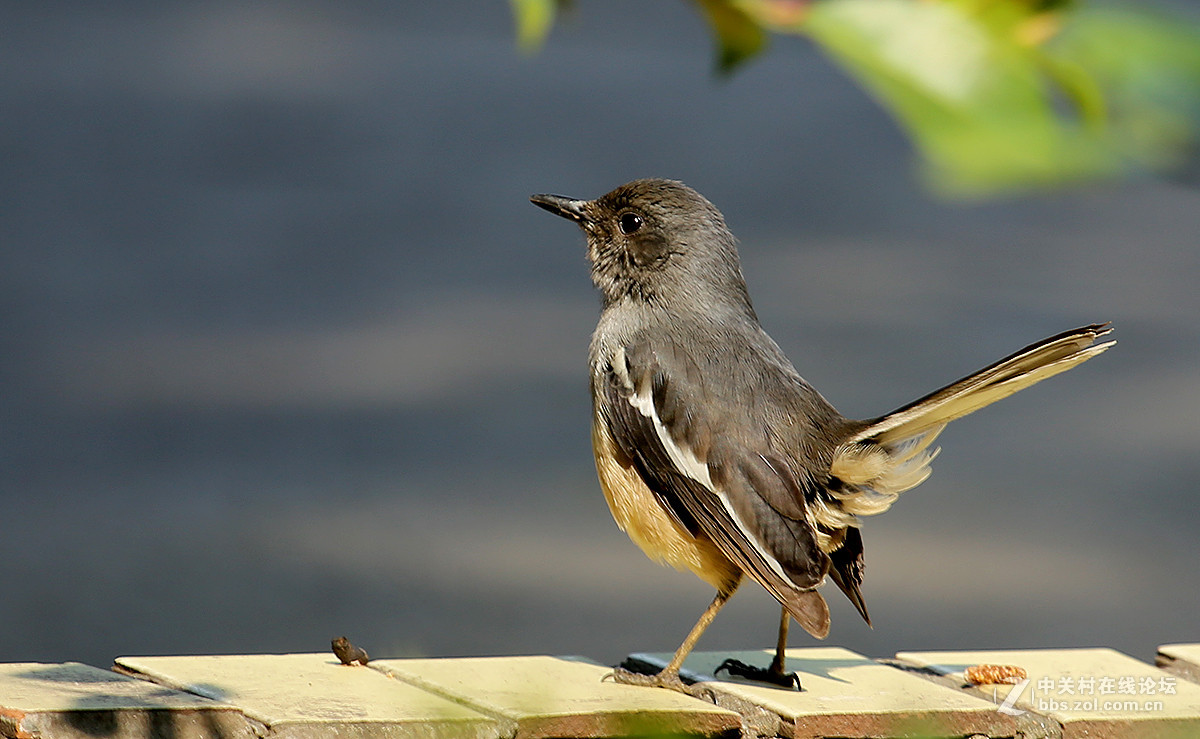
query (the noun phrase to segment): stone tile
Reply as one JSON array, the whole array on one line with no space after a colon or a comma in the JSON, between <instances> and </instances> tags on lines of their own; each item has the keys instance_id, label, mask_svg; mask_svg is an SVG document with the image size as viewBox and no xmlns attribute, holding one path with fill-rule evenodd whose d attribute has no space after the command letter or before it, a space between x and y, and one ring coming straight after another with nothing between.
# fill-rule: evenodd
<instances>
[{"instance_id":1,"label":"stone tile","mask_svg":"<svg viewBox=\"0 0 1200 739\"><path fill-rule=\"evenodd\" d=\"M621 685L601 679L612 669L581 658L541 656L483 658L372 660L371 667L411 684L464 703L510 722L518 739L534 739L542 737L601 737L691 734L708 736L740 732L740 716L705 702L670 691Z\"/></svg>"},{"instance_id":2,"label":"stone tile","mask_svg":"<svg viewBox=\"0 0 1200 739\"><path fill-rule=\"evenodd\" d=\"M1156 658L1156 665L1176 675L1200 684L1200 644L1169 644L1160 646Z\"/></svg>"},{"instance_id":3,"label":"stone tile","mask_svg":"<svg viewBox=\"0 0 1200 739\"><path fill-rule=\"evenodd\" d=\"M905 663L928 668L960 681L967 666L978 664L1002 664L1019 666L1027 671L1029 682L1023 685L983 687L987 692L997 687L1000 700L1012 698L1012 709L1046 715L1059 724L1063 738L1088 737L1092 739L1177 739L1200 736L1200 687L1111 649L1062 649L899 653L896 658ZM967 688L969 692L980 692L981 688Z\"/></svg>"},{"instance_id":4,"label":"stone tile","mask_svg":"<svg viewBox=\"0 0 1200 739\"><path fill-rule=\"evenodd\" d=\"M342 665L332 654L307 654L161 657L124 657L116 660L119 668L170 687L234 705L250 717L264 724L274 735L291 737L350 736L380 738L403 737L473 739L492 739L501 735L498 720L367 667Z\"/></svg>"},{"instance_id":5,"label":"stone tile","mask_svg":"<svg viewBox=\"0 0 1200 739\"><path fill-rule=\"evenodd\" d=\"M774 651L692 653L684 665L684 677L703 683L712 690L760 707L782 718L779 733L796 739L814 737L872 737L1013 736L1013 719L997 712L996 705L875 661L840 647L789 649L787 668L798 673L805 690L801 692L754 683L736 678L714 678L712 673L723 660L731 657L750 664L767 666ZM634 661L660 668L670 659L670 654L632 655Z\"/></svg>"},{"instance_id":6,"label":"stone tile","mask_svg":"<svg viewBox=\"0 0 1200 739\"><path fill-rule=\"evenodd\" d=\"M49 664L33 663L0 664L0 737L51 737L67 739L102 736L115 738L173 737L180 739L219 736L234 738L256 736L253 725L235 708L204 698L78 663Z\"/></svg>"}]
</instances>

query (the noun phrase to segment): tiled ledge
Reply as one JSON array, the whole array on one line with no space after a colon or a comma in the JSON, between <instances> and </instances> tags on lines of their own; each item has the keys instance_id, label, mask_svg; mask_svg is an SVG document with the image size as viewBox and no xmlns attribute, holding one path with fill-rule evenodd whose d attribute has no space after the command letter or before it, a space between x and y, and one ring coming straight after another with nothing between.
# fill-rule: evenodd
<instances>
[{"instance_id":1,"label":"tiled ledge","mask_svg":"<svg viewBox=\"0 0 1200 739\"><path fill-rule=\"evenodd\" d=\"M602 679L610 669L583 658L542 656L456 659L375 660L368 666L344 667L332 654L257 655L119 658L113 672L79 664L0 664L0 737L190 739L204 737L393 737L491 739L692 735L697 736L864 737L1014 737L1176 739L1200 736L1200 644L1162 646L1157 667L1108 649L1021 650L981 652L902 652L894 660L873 660L840 648L790 649L789 668L799 671L805 692L762 686L734 678L715 680L710 673L726 656L766 664L770 652L696 653L685 664L685 677L699 681L702 699L662 690L624 686ZM969 687L961 674L967 666L981 663L1020 665L1027 671L1028 684ZM630 662L655 670L667 655L634 655Z\"/></svg>"}]
</instances>

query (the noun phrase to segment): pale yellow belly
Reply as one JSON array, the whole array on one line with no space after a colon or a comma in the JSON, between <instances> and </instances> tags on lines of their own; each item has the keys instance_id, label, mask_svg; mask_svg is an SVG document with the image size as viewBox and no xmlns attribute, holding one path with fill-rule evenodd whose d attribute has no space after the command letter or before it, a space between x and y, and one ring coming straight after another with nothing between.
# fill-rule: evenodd
<instances>
[{"instance_id":1,"label":"pale yellow belly","mask_svg":"<svg viewBox=\"0 0 1200 739\"><path fill-rule=\"evenodd\" d=\"M592 440L599 480L611 512L617 524L651 559L667 563L678 569L688 569L717 589L723 590L740 578L740 570L708 539L693 537L673 520L639 476L630 459L620 452L603 422L596 418L592 428Z\"/></svg>"}]
</instances>

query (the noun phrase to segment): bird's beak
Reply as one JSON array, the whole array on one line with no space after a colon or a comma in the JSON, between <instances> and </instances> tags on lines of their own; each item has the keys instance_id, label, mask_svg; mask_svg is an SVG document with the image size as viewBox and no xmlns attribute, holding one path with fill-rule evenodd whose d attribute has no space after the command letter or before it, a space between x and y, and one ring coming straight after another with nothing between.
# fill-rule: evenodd
<instances>
[{"instance_id":1,"label":"bird's beak","mask_svg":"<svg viewBox=\"0 0 1200 739\"><path fill-rule=\"evenodd\" d=\"M585 208L587 201L568 198L563 196L547 194L539 194L529 197L532 203L559 216L582 223L585 219Z\"/></svg>"}]
</instances>

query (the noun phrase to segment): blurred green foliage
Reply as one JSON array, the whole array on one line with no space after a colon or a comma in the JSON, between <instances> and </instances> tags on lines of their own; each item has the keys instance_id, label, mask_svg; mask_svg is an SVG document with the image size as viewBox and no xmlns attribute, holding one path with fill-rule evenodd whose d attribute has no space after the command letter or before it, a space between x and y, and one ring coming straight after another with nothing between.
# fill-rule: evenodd
<instances>
[{"instance_id":1,"label":"blurred green foliage","mask_svg":"<svg viewBox=\"0 0 1200 739\"><path fill-rule=\"evenodd\" d=\"M1142 2L1089 2L1066 0L691 0L711 28L717 46L717 70L727 74L764 51L772 35L806 37L876 98L908 133L921 157L922 171L933 188L954 196L978 196L1170 169L1186 163L1200 141L1200 23ZM564 0L511 0L522 48L533 51L542 45Z\"/></svg>"},{"instance_id":2,"label":"blurred green foliage","mask_svg":"<svg viewBox=\"0 0 1200 739\"><path fill-rule=\"evenodd\" d=\"M553 25L559 6L563 4L562 0L510 0L516 22L516 28L518 44L525 52L533 52L540 48Z\"/></svg>"}]
</instances>

